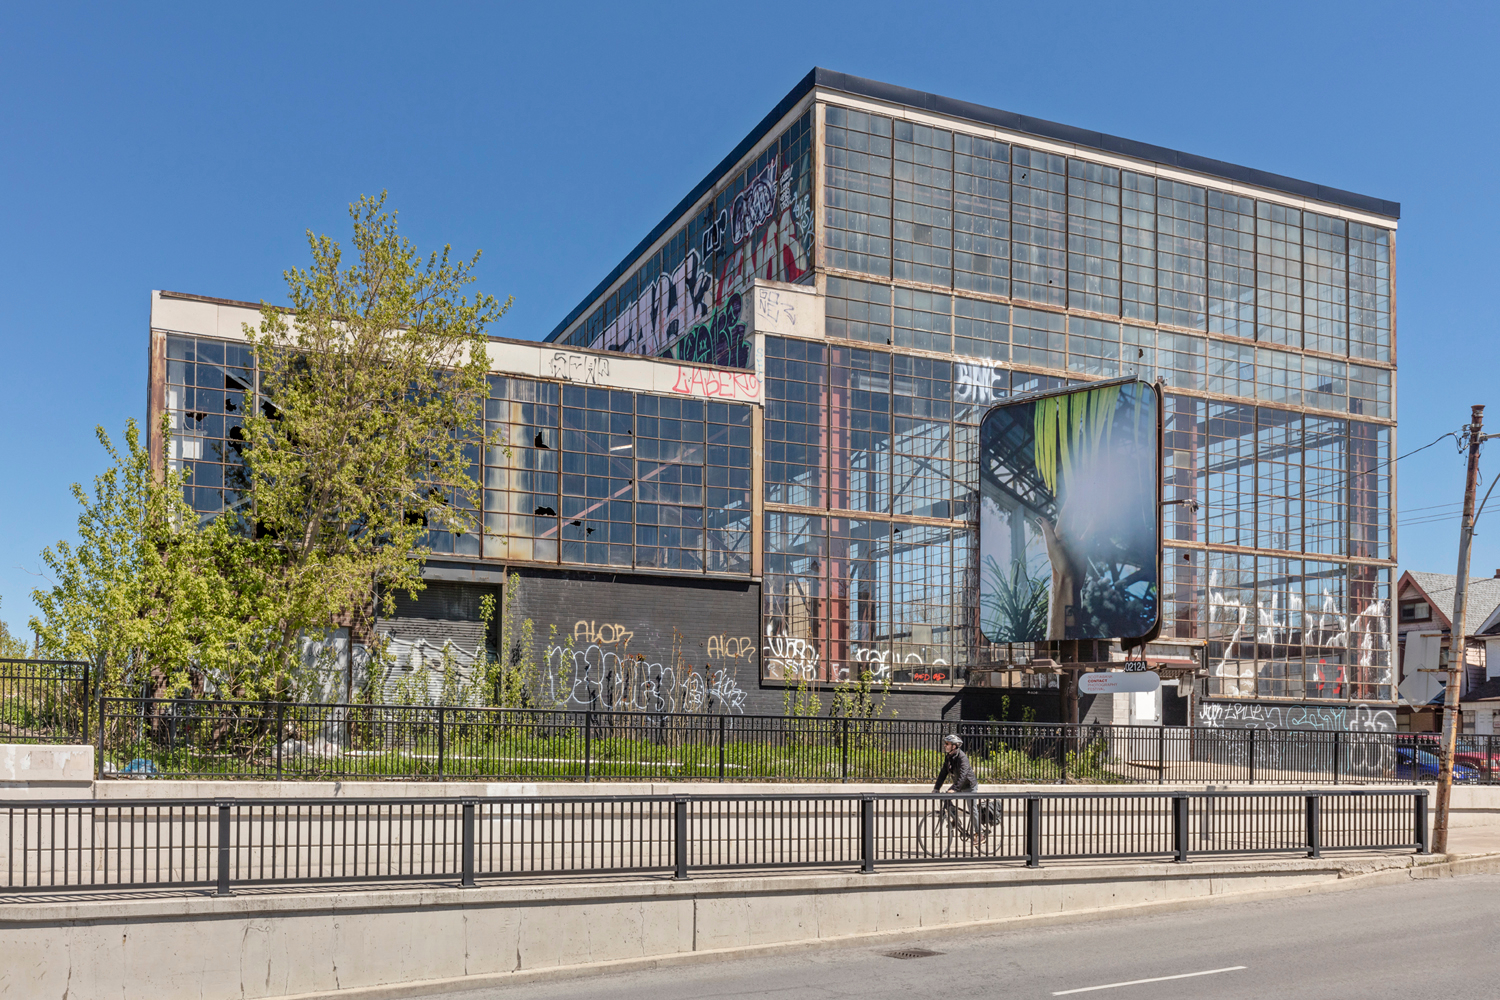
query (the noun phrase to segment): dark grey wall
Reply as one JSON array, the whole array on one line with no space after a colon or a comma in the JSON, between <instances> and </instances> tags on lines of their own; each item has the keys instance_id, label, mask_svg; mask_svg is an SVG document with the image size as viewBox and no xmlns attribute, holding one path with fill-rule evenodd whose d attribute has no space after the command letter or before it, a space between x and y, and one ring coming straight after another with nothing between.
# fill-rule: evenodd
<instances>
[{"instance_id":1,"label":"dark grey wall","mask_svg":"<svg viewBox=\"0 0 1500 1000\"><path fill-rule=\"evenodd\" d=\"M544 666L541 679L544 702L594 709L758 714L783 710L779 691L771 704L759 686L759 585L746 582L522 569L519 586L506 607L513 634L522 620L530 619Z\"/></svg>"}]
</instances>

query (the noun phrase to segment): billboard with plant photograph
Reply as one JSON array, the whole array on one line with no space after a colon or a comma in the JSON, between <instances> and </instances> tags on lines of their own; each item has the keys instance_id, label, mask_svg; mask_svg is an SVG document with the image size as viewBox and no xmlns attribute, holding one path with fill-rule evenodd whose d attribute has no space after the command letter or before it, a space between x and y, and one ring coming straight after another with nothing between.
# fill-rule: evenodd
<instances>
[{"instance_id":1,"label":"billboard with plant photograph","mask_svg":"<svg viewBox=\"0 0 1500 1000\"><path fill-rule=\"evenodd\" d=\"M1159 618L1160 487L1160 419L1158 390L1150 383L1131 380L1018 398L992 407L980 424L979 445L981 494L979 556L981 630L990 641L999 643L1062 640L1144 639L1153 635Z\"/></svg>"}]
</instances>

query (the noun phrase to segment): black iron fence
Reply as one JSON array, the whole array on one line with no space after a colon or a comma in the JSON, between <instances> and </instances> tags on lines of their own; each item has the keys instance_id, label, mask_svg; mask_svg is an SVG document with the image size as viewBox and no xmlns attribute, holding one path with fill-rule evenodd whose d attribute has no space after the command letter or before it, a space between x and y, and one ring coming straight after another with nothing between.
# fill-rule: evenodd
<instances>
[{"instance_id":1,"label":"black iron fence","mask_svg":"<svg viewBox=\"0 0 1500 1000\"><path fill-rule=\"evenodd\" d=\"M920 782L933 780L942 763L941 738L949 731L959 731L982 784L1360 784L1435 780L1435 736L1419 734L972 722L593 712L418 706L382 706L101 697L95 712L99 775L224 779L649 780L824 782ZM1460 746L1460 782L1500 781L1500 748L1491 737L1464 737Z\"/></svg>"},{"instance_id":2,"label":"black iron fence","mask_svg":"<svg viewBox=\"0 0 1500 1000\"><path fill-rule=\"evenodd\" d=\"M687 879L692 872L888 866L942 861L1037 866L1048 860L1153 858L1187 863L1193 856L1291 854L1319 857L1323 851L1427 850L1427 791L1420 789L1332 791L1106 792L1005 795L838 795L176 800L0 802L0 825L8 860L1 889L25 891L103 888L204 887L227 895L235 886L449 880L471 887L479 878L590 873L667 873Z\"/></svg>"},{"instance_id":3,"label":"black iron fence","mask_svg":"<svg viewBox=\"0 0 1500 1000\"><path fill-rule=\"evenodd\" d=\"M0 658L0 743L79 743L87 741L90 730L90 713L93 702L89 664L79 661Z\"/></svg>"}]
</instances>

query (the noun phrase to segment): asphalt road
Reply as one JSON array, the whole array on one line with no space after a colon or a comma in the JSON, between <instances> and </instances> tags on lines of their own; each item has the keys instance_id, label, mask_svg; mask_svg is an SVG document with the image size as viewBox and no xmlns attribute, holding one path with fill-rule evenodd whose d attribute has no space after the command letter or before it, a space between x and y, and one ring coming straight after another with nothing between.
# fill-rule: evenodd
<instances>
[{"instance_id":1,"label":"asphalt road","mask_svg":"<svg viewBox=\"0 0 1500 1000\"><path fill-rule=\"evenodd\" d=\"M1304 897L1226 905L1184 912L988 934L958 934L878 947L840 946L803 954L722 962L554 983L510 986L446 995L443 1000L514 1000L522 997L579 1000L705 1000L711 998L910 1000L917 998L1049 998L1060 995L1088 1000L1171 1000L1175 998L1319 998L1459 999L1500 997L1500 876L1468 876ZM943 954L902 961L882 954L903 947L923 947ZM1091 989L1141 980L1157 981Z\"/></svg>"}]
</instances>

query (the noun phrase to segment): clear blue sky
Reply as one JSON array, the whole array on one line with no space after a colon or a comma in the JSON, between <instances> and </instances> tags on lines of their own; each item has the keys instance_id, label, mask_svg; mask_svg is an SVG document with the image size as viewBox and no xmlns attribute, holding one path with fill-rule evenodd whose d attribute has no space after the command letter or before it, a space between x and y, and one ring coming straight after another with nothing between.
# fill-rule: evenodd
<instances>
[{"instance_id":1,"label":"clear blue sky","mask_svg":"<svg viewBox=\"0 0 1500 1000\"><path fill-rule=\"evenodd\" d=\"M103 468L93 429L145 417L149 289L281 301L283 268L305 263L305 229L346 236L348 201L387 188L409 235L420 244L484 250L482 289L517 300L497 334L532 339L543 335L814 65L1215 157L1402 202L1398 255L1399 443L1402 453L1466 422L1469 403L1489 403L1492 427L1500 429L1494 296L1500 255L1495 6L1383 3L755 4L732 5L260 4L241 5L11 4L0 7L0 412L0 616L24 633L44 545L73 536L76 511L67 489ZM1460 498L1463 462L1447 443L1399 464L1401 519ZM1402 568L1453 572L1457 521L1401 528ZM1500 508L1482 522L1473 565L1478 576L1500 569ZM1500 440L1482 465L1500 475Z\"/></svg>"}]
</instances>

